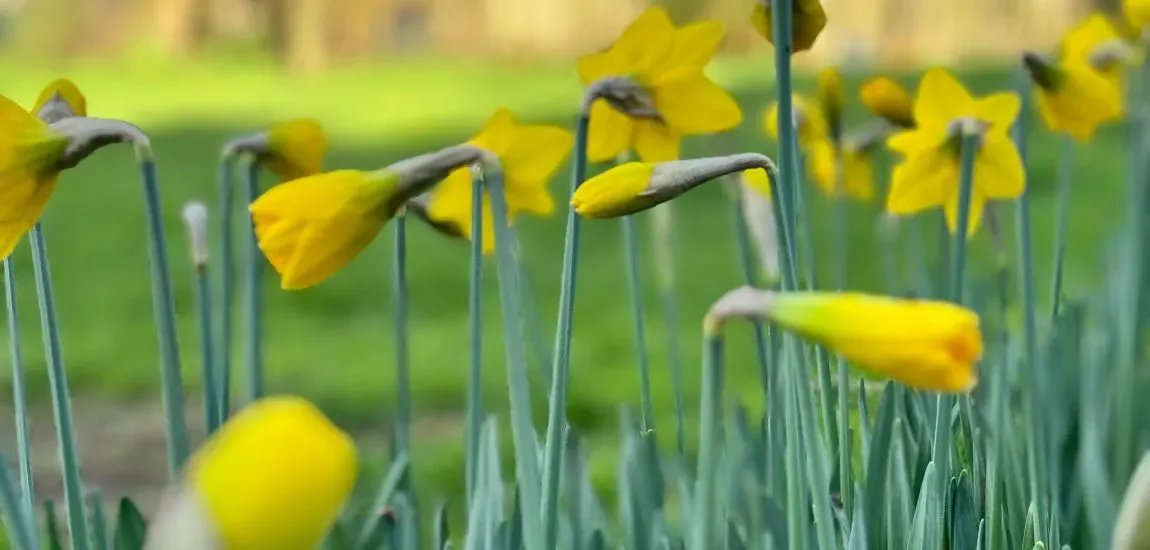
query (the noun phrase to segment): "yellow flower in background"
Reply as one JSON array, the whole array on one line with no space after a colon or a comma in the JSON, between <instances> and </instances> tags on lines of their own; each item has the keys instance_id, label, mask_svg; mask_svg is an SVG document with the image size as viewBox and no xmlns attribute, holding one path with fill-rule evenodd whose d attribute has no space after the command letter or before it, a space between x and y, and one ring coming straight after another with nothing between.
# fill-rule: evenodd
<instances>
[{"instance_id":1,"label":"yellow flower in background","mask_svg":"<svg viewBox=\"0 0 1150 550\"><path fill-rule=\"evenodd\" d=\"M797 138L800 148L806 148L829 139L830 131L828 123L822 114L822 110L819 104L801 95L795 94L792 96L793 114L797 131ZM778 103L774 102L764 111L762 122L766 134L773 140L778 141Z\"/></svg>"},{"instance_id":2,"label":"yellow flower in background","mask_svg":"<svg viewBox=\"0 0 1150 550\"><path fill-rule=\"evenodd\" d=\"M1036 87L1034 93L1036 104L1047 127L1052 131L1065 131L1080 142L1089 141L1100 124L1121 118L1124 112L1124 100L1120 89L1100 73L1081 62L1058 64L1046 61L1031 52L1023 55L1024 65Z\"/></svg>"},{"instance_id":3,"label":"yellow flower in background","mask_svg":"<svg viewBox=\"0 0 1150 550\"><path fill-rule=\"evenodd\" d=\"M240 411L206 442L190 460L179 482L167 496L148 531L145 550L188 548L230 550L310 550L317 548L337 518L354 485L359 465L354 441L312 404L298 397L279 396L260 399Z\"/></svg>"},{"instance_id":4,"label":"yellow flower in background","mask_svg":"<svg viewBox=\"0 0 1150 550\"><path fill-rule=\"evenodd\" d=\"M885 120L893 126L912 129L915 125L913 111L913 104L909 93L898 83L888 77L874 77L865 83L860 90L860 95L863 105L874 115Z\"/></svg>"},{"instance_id":5,"label":"yellow flower in background","mask_svg":"<svg viewBox=\"0 0 1150 550\"><path fill-rule=\"evenodd\" d=\"M570 132L557 126L518 124L509 110L499 109L476 136L468 142L497 156L503 168L505 196L509 223L518 213L527 212L545 216L553 213L555 204L548 188L549 179L569 155L573 144L573 137ZM456 226L466 238L470 239L473 216L472 205L472 177L469 169L465 167L455 170L432 190L425 213L431 220ZM483 249L485 253L493 251L495 246L493 217L488 196L485 191L482 213L483 219Z\"/></svg>"},{"instance_id":6,"label":"yellow flower in background","mask_svg":"<svg viewBox=\"0 0 1150 550\"><path fill-rule=\"evenodd\" d=\"M979 317L975 312L948 302L904 300L858 293L797 292L774 294L765 316L774 324L822 344L855 365L889 377L914 388L947 392L965 392L975 388L978 380L974 365L981 359L983 348Z\"/></svg>"},{"instance_id":7,"label":"yellow flower in background","mask_svg":"<svg viewBox=\"0 0 1150 550\"><path fill-rule=\"evenodd\" d=\"M819 103L823 116L826 122L831 139L835 142L841 142L844 106L844 89L839 72L834 67L829 67L820 71L818 79Z\"/></svg>"},{"instance_id":8,"label":"yellow flower in background","mask_svg":"<svg viewBox=\"0 0 1150 550\"><path fill-rule=\"evenodd\" d=\"M1097 71L1121 91L1124 91L1124 75L1126 66L1135 62L1138 55L1134 47L1123 36L1110 18L1100 13L1094 13L1070 30L1062 39L1059 50L1059 59L1062 63L1086 65Z\"/></svg>"},{"instance_id":9,"label":"yellow flower in background","mask_svg":"<svg viewBox=\"0 0 1150 550\"><path fill-rule=\"evenodd\" d=\"M85 97L74 83L68 79L64 78L60 78L50 83L40 94L30 112L36 116L46 104L57 96L67 103L75 116L87 116L87 105Z\"/></svg>"},{"instance_id":10,"label":"yellow flower in background","mask_svg":"<svg viewBox=\"0 0 1150 550\"><path fill-rule=\"evenodd\" d=\"M700 22L676 29L662 7L650 7L630 24L608 50L583 57L577 66L584 87L609 77L625 77L640 85L658 116L630 117L616 109L605 99L597 99L591 107L587 157L593 162L607 162L632 149L641 160L648 162L672 160L680 156L680 137L716 133L732 129L741 123L742 115L738 105L730 95L706 76L703 70L714 54L725 32L721 23L714 21Z\"/></svg>"},{"instance_id":11,"label":"yellow flower in background","mask_svg":"<svg viewBox=\"0 0 1150 550\"><path fill-rule=\"evenodd\" d=\"M324 132L319 122L314 119L306 118L292 120L274 125L267 130L267 152L259 155L261 163L278 176L282 183L321 172L327 144Z\"/></svg>"},{"instance_id":12,"label":"yellow flower in background","mask_svg":"<svg viewBox=\"0 0 1150 550\"><path fill-rule=\"evenodd\" d=\"M47 124L8 98L0 96L0 259L9 256L23 235L32 228L39 219L56 185L59 171L56 163L66 149L68 142L67 138L52 131Z\"/></svg>"},{"instance_id":13,"label":"yellow flower in background","mask_svg":"<svg viewBox=\"0 0 1150 550\"><path fill-rule=\"evenodd\" d=\"M902 131L890 137L887 143L891 149L904 155L906 159L894 169L886 209L893 214L912 214L942 205L948 225L952 232L957 230L960 165L960 145L963 132L975 125L980 132L981 142L975 158L968 230L968 236L973 235L979 226L986 201L996 199L1012 199L1020 196L1025 187L1025 177L1020 156L1008 134L1020 108L1020 99L1014 93L999 93L976 99L944 69L932 69L925 74L920 84L914 106L915 129Z\"/></svg>"},{"instance_id":14,"label":"yellow flower in background","mask_svg":"<svg viewBox=\"0 0 1150 550\"><path fill-rule=\"evenodd\" d=\"M812 180L823 194L828 197L838 197L841 191L845 196L868 202L874 196L874 170L871 155L871 147L864 147L856 143L844 143L841 150L842 157L841 162L843 173L841 182L842 188L839 190L838 165L836 161L834 145L829 140L812 145L806 156L807 168Z\"/></svg>"},{"instance_id":15,"label":"yellow flower in background","mask_svg":"<svg viewBox=\"0 0 1150 550\"><path fill-rule=\"evenodd\" d=\"M271 264L281 275L281 287L286 290L301 289L321 282L352 261L378 234L385 224L394 214L397 207L392 200L398 188L399 176L386 170L371 172L339 170L293 180L269 189L250 205L258 245Z\"/></svg>"},{"instance_id":16,"label":"yellow flower in background","mask_svg":"<svg viewBox=\"0 0 1150 550\"><path fill-rule=\"evenodd\" d=\"M1150 23L1150 0L1122 0L1122 11L1126 21L1132 26L1139 29L1145 29Z\"/></svg>"},{"instance_id":17,"label":"yellow flower in background","mask_svg":"<svg viewBox=\"0 0 1150 550\"><path fill-rule=\"evenodd\" d=\"M793 53L809 50L813 45L819 35L826 26L827 18L825 11L819 0L792 0L792 45ZM750 18L756 31L774 45L772 24L773 20L771 8L772 4L771 0L756 0Z\"/></svg>"}]
</instances>

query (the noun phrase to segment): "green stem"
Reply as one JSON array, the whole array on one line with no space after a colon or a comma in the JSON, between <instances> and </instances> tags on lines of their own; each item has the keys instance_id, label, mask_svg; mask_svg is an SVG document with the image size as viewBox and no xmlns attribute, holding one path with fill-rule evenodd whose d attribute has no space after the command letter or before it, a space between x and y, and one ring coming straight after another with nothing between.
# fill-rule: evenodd
<instances>
[{"instance_id":1,"label":"green stem","mask_svg":"<svg viewBox=\"0 0 1150 550\"><path fill-rule=\"evenodd\" d=\"M217 430L221 424L221 411L219 389L214 363L213 334L210 281L206 265L200 265L195 267L196 294L200 327L200 339L202 363L202 380L206 427L206 434L209 436Z\"/></svg>"},{"instance_id":2,"label":"green stem","mask_svg":"<svg viewBox=\"0 0 1150 550\"><path fill-rule=\"evenodd\" d=\"M472 213L469 272L469 310L468 314L469 336L469 378L465 437L466 485L467 507L474 502L478 479L478 466L480 457L483 414L482 393L482 295L483 229L482 217L483 181L477 172L472 172Z\"/></svg>"},{"instance_id":3,"label":"green stem","mask_svg":"<svg viewBox=\"0 0 1150 550\"><path fill-rule=\"evenodd\" d=\"M399 453L409 452L411 444L411 428L412 408L410 391L407 269L406 214L400 213L393 221L395 232L392 286L396 372L396 417L397 435L396 440ZM401 489L405 489L410 477L405 475Z\"/></svg>"},{"instance_id":4,"label":"green stem","mask_svg":"<svg viewBox=\"0 0 1150 550\"><path fill-rule=\"evenodd\" d=\"M186 426L178 340L175 323L174 304L159 191L154 160L149 155L140 160L148 228L154 310L159 338L161 361L161 380L166 429L169 464L169 475L174 478L189 455L189 446Z\"/></svg>"},{"instance_id":5,"label":"green stem","mask_svg":"<svg viewBox=\"0 0 1150 550\"><path fill-rule=\"evenodd\" d=\"M1064 261L1065 256L1071 191L1074 167L1074 145L1072 139L1069 135L1064 135L1062 139L1059 168L1057 178L1058 184L1058 196L1055 235L1054 273L1052 287L1052 316L1058 316L1062 294Z\"/></svg>"},{"instance_id":6,"label":"green stem","mask_svg":"<svg viewBox=\"0 0 1150 550\"><path fill-rule=\"evenodd\" d=\"M636 229L633 216L624 216L621 221L624 244L625 264L631 300L637 363L639 372L641 395L641 431L646 432L655 430L650 385L649 362L645 341L643 294L639 273Z\"/></svg>"},{"instance_id":7,"label":"green stem","mask_svg":"<svg viewBox=\"0 0 1150 550\"><path fill-rule=\"evenodd\" d=\"M3 260L7 317L12 368L13 401L21 492L28 517L34 518L36 513L35 488L32 461L28 403L22 356L18 309L16 294L16 278L11 256Z\"/></svg>"},{"instance_id":8,"label":"green stem","mask_svg":"<svg viewBox=\"0 0 1150 550\"><path fill-rule=\"evenodd\" d=\"M26 513L19 501L6 457L0 454L0 519L2 519L7 532L9 541L19 550L40 548L39 543L36 539L36 530L33 519L36 515Z\"/></svg>"},{"instance_id":9,"label":"green stem","mask_svg":"<svg viewBox=\"0 0 1150 550\"><path fill-rule=\"evenodd\" d=\"M555 548L558 530L558 500L563 437L566 426L566 404L576 280L578 261L581 218L569 206L566 225L559 309L556 331L556 340L550 392L548 422L545 442L542 505L543 542L546 549ZM588 108L582 109L576 125L570 193L574 194L586 177L588 127L590 101L584 101Z\"/></svg>"},{"instance_id":10,"label":"green stem","mask_svg":"<svg viewBox=\"0 0 1150 550\"><path fill-rule=\"evenodd\" d=\"M233 155L226 155L221 159L219 168L220 268L218 277L220 298L219 349L218 365L219 369L218 392L220 408L218 418L222 421L230 417L232 356L235 273L233 243L234 212L233 199L235 191L232 187L231 175Z\"/></svg>"},{"instance_id":11,"label":"green stem","mask_svg":"<svg viewBox=\"0 0 1150 550\"><path fill-rule=\"evenodd\" d=\"M245 404L258 400L264 395L262 299L261 282L264 269L264 260L262 252L259 248L254 229L254 219L248 211L248 228L245 289L246 295L246 329L245 366L247 381ZM259 197L259 162L253 158L247 166L246 185L247 198L244 204L249 205Z\"/></svg>"},{"instance_id":12,"label":"green stem","mask_svg":"<svg viewBox=\"0 0 1150 550\"><path fill-rule=\"evenodd\" d=\"M691 550L711 550L718 547L715 540L716 520L720 516L717 495L717 484L720 449L722 442L723 344L722 334L706 333L703 356L700 410L700 438L698 456L694 519L697 523L692 530Z\"/></svg>"},{"instance_id":13,"label":"green stem","mask_svg":"<svg viewBox=\"0 0 1150 550\"><path fill-rule=\"evenodd\" d=\"M744 283L750 286L754 286L756 282L755 277L753 255L749 238L747 222L743 208L742 192L735 192L731 201L739 264ZM770 406L771 389L777 382L777 373L769 368L768 349L765 327L762 323L756 320L753 324L756 356L765 405Z\"/></svg>"},{"instance_id":14,"label":"green stem","mask_svg":"<svg viewBox=\"0 0 1150 550\"><path fill-rule=\"evenodd\" d=\"M40 224L38 222L29 233L33 252L33 267L36 283L50 389L58 441L59 458L62 472L69 530L73 539L73 550L88 550L88 540L86 520L84 508L79 456L76 446L66 369L64 365L52 283L45 242Z\"/></svg>"},{"instance_id":15,"label":"green stem","mask_svg":"<svg viewBox=\"0 0 1150 550\"><path fill-rule=\"evenodd\" d=\"M541 510L540 477L536 437L532 420L529 381L520 322L521 316L520 294L516 284L516 268L510 241L507 210L502 170L495 159L488 159L484 166L484 180L490 198L496 244L497 268L506 353L512 433L516 455L517 485L523 509L528 511L523 518L523 539L527 548L554 548L544 544L544 535L537 510Z\"/></svg>"},{"instance_id":16,"label":"green stem","mask_svg":"<svg viewBox=\"0 0 1150 550\"><path fill-rule=\"evenodd\" d=\"M538 308L528 266L521 254L521 243L513 227L511 233L516 244L516 258L518 282L522 292L523 310L524 316L523 325L534 354L539 374L539 379L543 384L545 388L550 388L552 372L552 355L542 331L543 326L538 313Z\"/></svg>"}]
</instances>

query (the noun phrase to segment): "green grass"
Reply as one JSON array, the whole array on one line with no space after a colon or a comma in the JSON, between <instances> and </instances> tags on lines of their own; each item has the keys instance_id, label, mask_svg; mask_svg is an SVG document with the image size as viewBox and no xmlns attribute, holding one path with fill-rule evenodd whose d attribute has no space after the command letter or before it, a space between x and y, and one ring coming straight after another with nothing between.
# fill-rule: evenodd
<instances>
[{"instance_id":1,"label":"green grass","mask_svg":"<svg viewBox=\"0 0 1150 550\"><path fill-rule=\"evenodd\" d=\"M283 117L305 115L321 117L330 131L329 167L375 168L410 155L466 139L499 104L508 106L525 119L571 125L580 90L572 66L512 67L427 61L345 70L324 78L291 79L261 68L215 64L172 69L146 62L72 67L68 72L87 94L92 116L125 117L149 130L159 167L172 261L185 379L191 389L198 385L199 366L192 278L178 210L193 198L216 202L216 154L227 139ZM64 176L43 219L54 273L65 358L74 392L118 399L155 399L159 385L158 354L152 315L141 194L130 151L123 147L104 151ZM281 293L273 276L265 281L268 391L297 393L313 399L345 426L371 426L392 411L394 380L388 288L390 240L385 234L345 271L306 292ZM416 418L445 418L450 429L416 440L416 464L428 469L425 457L438 456L435 485L460 486L462 433L450 420L462 417L467 375L467 244L446 240L414 221L409 225L412 383ZM618 223L587 222L582 243L570 383L569 418L586 434L614 434L620 404L637 408L639 394ZM681 327L664 327L649 250L643 250L654 407L661 426L673 426L673 405L664 344L669 328L682 332L687 408L697 409L700 322L706 309L719 295L741 283L733 244L731 224L721 185L710 184L677 201ZM1119 131L1107 128L1093 145L1078 154L1078 178L1072 210L1065 289L1073 296L1100 282L1099 260L1122 212ZM774 151L760 130L761 110L771 98L769 61L757 58L717 62L714 75L736 93L746 112L743 125L728 136L688 141L685 155L741 151ZM521 219L517 222L550 346L559 287L563 215ZM1058 141L1037 131L1031 149L1037 273L1051 272L1053 212L1052 192ZM851 289L882 290L883 282L875 239L878 203L851 207ZM493 260L486 269L485 400L488 409L505 412L507 402ZM26 354L33 401L47 398L27 243L17 248ZM731 330L728 384L747 404L759 401L758 375L749 344L750 329ZM26 103L56 73L41 68L9 71L0 92ZM1005 70L974 70L961 75L974 90L983 92L1011 86ZM813 225L817 250L832 250L832 208L819 200ZM989 277L993 257L988 246L972 246L971 280ZM603 468L613 468L613 436L590 443ZM935 215L917 219L931 250L937 244ZM563 205L566 165L551 186ZM542 431L544 391L535 391L538 425ZM833 254L824 254L818 268L827 275L834 266ZM0 383L8 384L9 370L0 368ZM1048 281L1040 281L1039 297L1047 296ZM646 216L640 216L641 237L647 234ZM864 120L855 101L852 120Z\"/></svg>"}]
</instances>

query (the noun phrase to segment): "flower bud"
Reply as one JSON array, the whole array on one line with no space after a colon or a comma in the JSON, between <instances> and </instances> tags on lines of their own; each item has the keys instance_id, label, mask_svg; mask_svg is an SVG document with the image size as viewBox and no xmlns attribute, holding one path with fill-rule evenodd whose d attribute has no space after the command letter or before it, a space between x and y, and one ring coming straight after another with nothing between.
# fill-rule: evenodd
<instances>
[{"instance_id":1,"label":"flower bud","mask_svg":"<svg viewBox=\"0 0 1150 550\"><path fill-rule=\"evenodd\" d=\"M182 212L182 216L186 226L189 239L189 248L193 265L198 269L204 268L208 261L208 208L202 201L194 201L185 205Z\"/></svg>"}]
</instances>

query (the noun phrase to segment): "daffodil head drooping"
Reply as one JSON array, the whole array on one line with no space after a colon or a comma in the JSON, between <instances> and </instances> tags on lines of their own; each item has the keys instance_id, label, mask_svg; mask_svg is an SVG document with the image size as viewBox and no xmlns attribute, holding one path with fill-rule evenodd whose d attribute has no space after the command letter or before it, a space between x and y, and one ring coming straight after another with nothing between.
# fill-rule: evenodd
<instances>
[{"instance_id":1,"label":"daffodil head drooping","mask_svg":"<svg viewBox=\"0 0 1150 550\"><path fill-rule=\"evenodd\" d=\"M86 99L79 89L71 80L62 77L52 82L42 90L31 110L33 115L48 123L54 122L63 118L73 116L87 117L87 106Z\"/></svg>"},{"instance_id":2,"label":"daffodil head drooping","mask_svg":"<svg viewBox=\"0 0 1150 550\"><path fill-rule=\"evenodd\" d=\"M948 302L900 299L852 292L775 292L743 287L729 293L716 302L708 316L709 323L716 324L733 317L761 319L825 346L854 365L893 379L916 389L956 393L967 393L977 385L978 378L975 366L983 355L983 341L978 314L968 309Z\"/></svg>"},{"instance_id":3,"label":"daffodil head drooping","mask_svg":"<svg viewBox=\"0 0 1150 550\"><path fill-rule=\"evenodd\" d=\"M826 122L830 140L836 144L841 144L844 106L844 90L841 77L838 71L831 66L820 71L818 79L819 103L823 116Z\"/></svg>"},{"instance_id":4,"label":"daffodil head drooping","mask_svg":"<svg viewBox=\"0 0 1150 550\"><path fill-rule=\"evenodd\" d=\"M357 477L358 459L354 441L310 403L297 397L277 396L260 399L239 412L206 442L190 460L177 484L170 488L146 536L145 550L170 550L174 549L219 550L242 549L257 550L308 550L318 547L341 511Z\"/></svg>"},{"instance_id":5,"label":"daffodil head drooping","mask_svg":"<svg viewBox=\"0 0 1150 550\"><path fill-rule=\"evenodd\" d=\"M66 136L56 133L44 122L8 98L0 96L0 258L6 258L13 250L21 238L39 219L55 187L60 168L58 164L69 143Z\"/></svg>"},{"instance_id":6,"label":"daffodil head drooping","mask_svg":"<svg viewBox=\"0 0 1150 550\"><path fill-rule=\"evenodd\" d=\"M637 213L668 201L706 182L725 175L755 168L774 171L774 163L764 155L750 153L717 157L702 158L659 163L629 162L614 167L584 182L572 196L571 205L577 213L586 218L613 218Z\"/></svg>"},{"instance_id":7,"label":"daffodil head drooping","mask_svg":"<svg viewBox=\"0 0 1150 550\"><path fill-rule=\"evenodd\" d=\"M548 188L549 179L569 155L573 144L573 136L569 131L556 126L519 124L508 109L498 109L482 130L466 144L496 157L504 172L504 184L509 220L523 212L546 216L554 211L555 203ZM472 175L467 165L456 168L430 192L426 207L426 214L433 222L454 228L470 240L472 231ZM494 224L489 200L485 190L482 208L482 226L483 248L486 253L494 250Z\"/></svg>"},{"instance_id":8,"label":"daffodil head drooping","mask_svg":"<svg viewBox=\"0 0 1150 550\"><path fill-rule=\"evenodd\" d=\"M1102 73L1079 61L1060 63L1047 60L1034 53L1026 53L1023 57L1023 62L1035 87L1035 101L1046 126L1053 131L1064 131L1083 143L1090 140L1098 126L1107 122L1119 119L1124 113L1124 101L1121 90L1112 81L1105 78Z\"/></svg>"},{"instance_id":9,"label":"daffodil head drooping","mask_svg":"<svg viewBox=\"0 0 1150 550\"><path fill-rule=\"evenodd\" d=\"M799 94L793 94L792 98L794 125L800 147L805 149L815 144L829 140L831 131L819 103ZM773 140L778 140L778 102L773 102L763 113L762 123L765 133Z\"/></svg>"},{"instance_id":10,"label":"daffodil head drooping","mask_svg":"<svg viewBox=\"0 0 1150 550\"><path fill-rule=\"evenodd\" d=\"M793 53L809 50L825 27L827 22L827 17L820 0L792 0L792 23L793 27L792 48ZM773 26L772 0L756 0L751 13L751 20L756 31L774 45Z\"/></svg>"},{"instance_id":11,"label":"daffodil head drooping","mask_svg":"<svg viewBox=\"0 0 1150 550\"><path fill-rule=\"evenodd\" d=\"M610 162L631 149L645 162L668 161L679 157L681 137L722 132L738 126L742 119L741 111L733 98L704 74L703 69L709 63L724 35L723 24L708 20L676 29L664 8L652 6L642 13L607 50L580 58L578 66L580 79L588 90L590 122L588 138L588 158L593 162Z\"/></svg>"},{"instance_id":12,"label":"daffodil head drooping","mask_svg":"<svg viewBox=\"0 0 1150 550\"><path fill-rule=\"evenodd\" d=\"M285 289L301 289L323 281L348 264L375 238L399 206L394 199L401 182L398 174L387 169L374 172L339 170L296 179L271 188L250 205L257 240L260 248L271 264L281 275L281 286Z\"/></svg>"},{"instance_id":13,"label":"daffodil head drooping","mask_svg":"<svg viewBox=\"0 0 1150 550\"><path fill-rule=\"evenodd\" d=\"M277 176L281 183L317 174L322 171L327 144L325 134L318 120L308 118L299 118L276 124L265 130L233 140L225 146L225 155L247 153L255 156L257 160Z\"/></svg>"},{"instance_id":14,"label":"daffodil head drooping","mask_svg":"<svg viewBox=\"0 0 1150 550\"><path fill-rule=\"evenodd\" d=\"M1024 191L1025 179L1021 158L1008 134L1021 106L1018 96L1012 93L996 93L983 98L975 98L944 69L932 69L923 76L914 104L915 128L894 134L887 141L888 147L904 156L904 161L894 168L886 209L893 214L911 214L941 206L944 210L948 225L953 232L958 226L958 215L961 144L965 136L977 136L968 225L968 236L977 232L986 200L1014 199Z\"/></svg>"},{"instance_id":15,"label":"daffodil head drooping","mask_svg":"<svg viewBox=\"0 0 1150 550\"><path fill-rule=\"evenodd\" d=\"M837 159L835 147L830 141L819 142L810 147L805 157L808 172L812 181L826 197L837 197L844 196L867 202L874 197L874 166L872 158L873 152L877 147L875 143L851 140L843 143L839 150Z\"/></svg>"},{"instance_id":16,"label":"daffodil head drooping","mask_svg":"<svg viewBox=\"0 0 1150 550\"><path fill-rule=\"evenodd\" d=\"M863 104L871 113L896 127L909 129L915 126L912 101L909 93L898 83L888 77L874 77L865 83L860 90L860 96Z\"/></svg>"}]
</instances>

